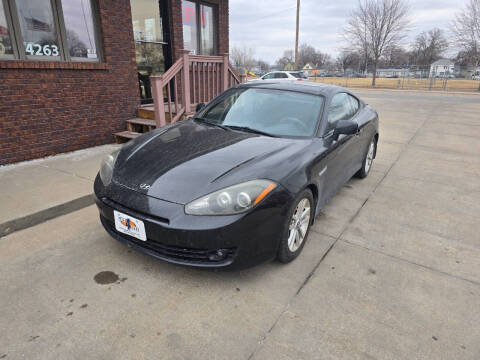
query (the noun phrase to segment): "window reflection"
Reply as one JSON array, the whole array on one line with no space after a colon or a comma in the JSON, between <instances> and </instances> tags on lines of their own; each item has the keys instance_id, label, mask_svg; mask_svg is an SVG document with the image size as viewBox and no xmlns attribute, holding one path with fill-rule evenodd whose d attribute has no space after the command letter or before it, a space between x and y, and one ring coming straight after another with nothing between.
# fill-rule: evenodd
<instances>
[{"instance_id":1,"label":"window reflection","mask_svg":"<svg viewBox=\"0 0 480 360\"><path fill-rule=\"evenodd\" d=\"M60 55L59 50L59 46L55 24L50 0L38 0L34 1L26 0L16 0L16 5L23 39L26 53L27 56L57 57Z\"/></svg>"},{"instance_id":2,"label":"window reflection","mask_svg":"<svg viewBox=\"0 0 480 360\"><path fill-rule=\"evenodd\" d=\"M62 0L62 4L68 49L67 49L71 57L77 58L98 59L95 37L95 29L93 19L92 8L90 0Z\"/></svg>"},{"instance_id":3,"label":"window reflection","mask_svg":"<svg viewBox=\"0 0 480 360\"><path fill-rule=\"evenodd\" d=\"M163 45L161 44L142 42L136 42L135 44L137 67L139 72L150 75L155 74L160 74L164 73L165 69L164 55L163 50Z\"/></svg>"},{"instance_id":4,"label":"window reflection","mask_svg":"<svg viewBox=\"0 0 480 360\"><path fill-rule=\"evenodd\" d=\"M197 26L196 5L194 2L182 0L182 17L183 31L184 49L190 50L194 54L198 54L197 35Z\"/></svg>"},{"instance_id":5,"label":"window reflection","mask_svg":"<svg viewBox=\"0 0 480 360\"><path fill-rule=\"evenodd\" d=\"M201 55L214 55L214 35L213 26L214 22L213 15L213 8L205 5L200 5L201 13Z\"/></svg>"},{"instance_id":6,"label":"window reflection","mask_svg":"<svg viewBox=\"0 0 480 360\"><path fill-rule=\"evenodd\" d=\"M13 55L13 49L10 37L8 26L6 19L4 5L1 0L0 3L0 57L2 56L9 55Z\"/></svg>"}]
</instances>

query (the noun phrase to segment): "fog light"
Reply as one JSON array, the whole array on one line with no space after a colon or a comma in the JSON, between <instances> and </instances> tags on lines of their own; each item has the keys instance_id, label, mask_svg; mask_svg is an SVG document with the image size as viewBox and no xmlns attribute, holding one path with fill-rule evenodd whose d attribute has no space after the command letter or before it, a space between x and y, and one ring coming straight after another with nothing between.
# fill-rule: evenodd
<instances>
[{"instance_id":1,"label":"fog light","mask_svg":"<svg viewBox=\"0 0 480 360\"><path fill-rule=\"evenodd\" d=\"M219 261L224 259L227 257L228 253L226 249L219 249L213 253L212 252L209 256L209 260L212 261Z\"/></svg>"}]
</instances>

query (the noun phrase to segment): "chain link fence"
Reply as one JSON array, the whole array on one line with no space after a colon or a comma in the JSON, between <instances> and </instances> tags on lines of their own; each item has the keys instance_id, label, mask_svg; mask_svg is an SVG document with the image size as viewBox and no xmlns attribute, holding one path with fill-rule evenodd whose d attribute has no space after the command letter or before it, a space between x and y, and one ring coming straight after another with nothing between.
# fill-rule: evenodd
<instances>
[{"instance_id":1,"label":"chain link fence","mask_svg":"<svg viewBox=\"0 0 480 360\"><path fill-rule=\"evenodd\" d=\"M480 92L480 72L466 68L457 68L440 72L425 66L411 66L407 68L395 69L378 69L375 88L423 90L459 92ZM345 87L360 88L372 88L372 74L365 75L358 73L350 72L328 72L320 70L311 70L307 75L311 81L321 82Z\"/></svg>"}]
</instances>

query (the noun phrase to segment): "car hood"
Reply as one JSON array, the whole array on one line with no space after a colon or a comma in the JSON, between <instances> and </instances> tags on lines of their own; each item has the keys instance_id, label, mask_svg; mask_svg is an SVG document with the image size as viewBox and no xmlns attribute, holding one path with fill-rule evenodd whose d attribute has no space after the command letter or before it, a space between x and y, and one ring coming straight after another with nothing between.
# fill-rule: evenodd
<instances>
[{"instance_id":1,"label":"car hood","mask_svg":"<svg viewBox=\"0 0 480 360\"><path fill-rule=\"evenodd\" d=\"M192 120L187 120L174 125L153 131L130 142L123 147L117 158L113 178L115 183L156 198L181 204L185 204L206 194L231 185L254 179L264 178L279 182L284 175L289 172L289 168L295 167L295 155L309 144L312 140L279 138L270 137L236 131L230 131L196 122Z\"/></svg>"}]
</instances>

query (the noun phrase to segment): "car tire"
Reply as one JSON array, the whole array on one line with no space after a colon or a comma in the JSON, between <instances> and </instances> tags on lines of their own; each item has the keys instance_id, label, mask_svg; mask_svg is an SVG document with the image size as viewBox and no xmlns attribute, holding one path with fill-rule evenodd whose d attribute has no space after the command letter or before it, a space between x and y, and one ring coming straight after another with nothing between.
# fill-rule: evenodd
<instances>
[{"instance_id":1,"label":"car tire","mask_svg":"<svg viewBox=\"0 0 480 360\"><path fill-rule=\"evenodd\" d=\"M375 137L374 136L369 144L369 145L360 170L355 174L355 176L362 179L367 177L372 167L374 158L375 158L376 154L377 146L377 142Z\"/></svg>"},{"instance_id":2,"label":"car tire","mask_svg":"<svg viewBox=\"0 0 480 360\"><path fill-rule=\"evenodd\" d=\"M315 204L313 198L312 192L308 189L305 189L297 196L287 214L283 234L277 255L278 260L283 263L288 263L295 259L301 252L308 237L313 218ZM308 207L309 209L308 218L304 215L303 221L301 212L303 212Z\"/></svg>"}]
</instances>

